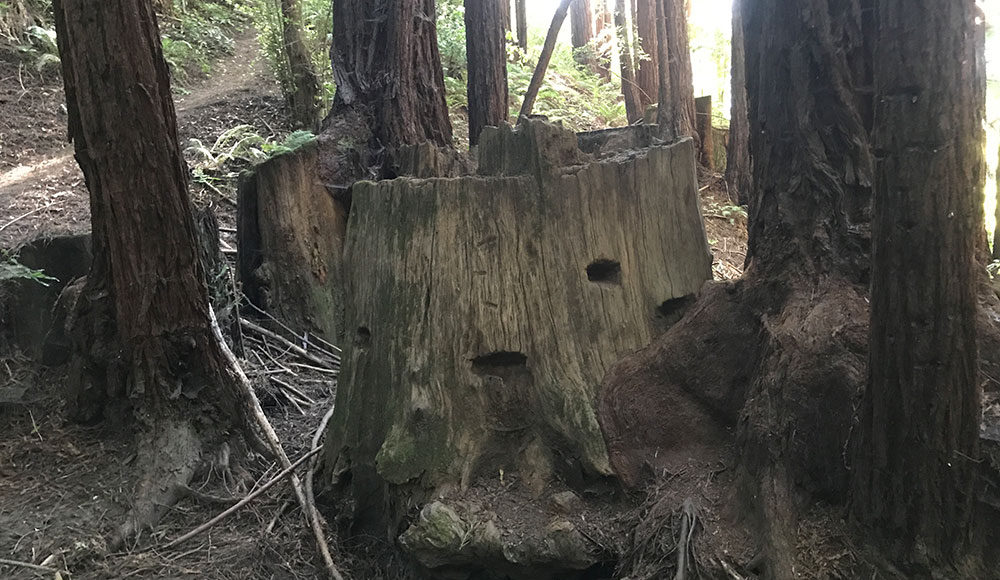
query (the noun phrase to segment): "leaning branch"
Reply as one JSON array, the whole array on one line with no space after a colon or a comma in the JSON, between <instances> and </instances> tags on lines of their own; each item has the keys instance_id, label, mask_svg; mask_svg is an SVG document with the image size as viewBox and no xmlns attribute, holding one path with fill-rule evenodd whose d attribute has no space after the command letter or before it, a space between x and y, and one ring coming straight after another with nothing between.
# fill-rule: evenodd
<instances>
[{"instance_id":1,"label":"leaning branch","mask_svg":"<svg viewBox=\"0 0 1000 580\"><path fill-rule=\"evenodd\" d=\"M238 381L249 406L251 415L255 418L270 448L285 470L289 469L292 465L287 456L273 427L264 413L252 385L225 341L213 310L209 309L213 333ZM294 473L290 473L290 480L297 499L312 529L318 548L323 555L329 576L335 580L343 580L342 576L328 555L325 536L318 518L318 510L307 499L301 481Z\"/></svg>"},{"instance_id":2,"label":"leaning branch","mask_svg":"<svg viewBox=\"0 0 1000 580\"><path fill-rule=\"evenodd\" d=\"M530 115L532 110L554 50L557 38L570 6L575 0L562 0L559 5L554 15L544 43L542 51L523 101L516 124L520 124Z\"/></svg>"}]
</instances>

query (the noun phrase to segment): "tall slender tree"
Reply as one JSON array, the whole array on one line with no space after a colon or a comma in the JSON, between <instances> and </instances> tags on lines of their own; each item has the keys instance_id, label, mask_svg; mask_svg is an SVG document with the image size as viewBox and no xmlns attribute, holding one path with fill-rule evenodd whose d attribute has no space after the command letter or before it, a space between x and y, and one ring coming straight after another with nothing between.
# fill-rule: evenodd
<instances>
[{"instance_id":1,"label":"tall slender tree","mask_svg":"<svg viewBox=\"0 0 1000 580\"><path fill-rule=\"evenodd\" d=\"M749 133L746 86L746 64L743 23L743 6L748 0L734 0L732 8L731 65L731 109L728 146L727 145L726 179L730 192L740 204L747 204L749 197L751 173L749 147Z\"/></svg>"},{"instance_id":2,"label":"tall slender tree","mask_svg":"<svg viewBox=\"0 0 1000 580\"><path fill-rule=\"evenodd\" d=\"M295 122L308 130L316 130L321 120L320 83L308 51L302 31L302 13L298 0L280 0L280 8L282 23L282 38L284 51L288 67L288 77L285 91Z\"/></svg>"},{"instance_id":3,"label":"tall slender tree","mask_svg":"<svg viewBox=\"0 0 1000 580\"><path fill-rule=\"evenodd\" d=\"M644 112L649 105L657 101L658 97L659 69L660 64L659 57L657 27L657 0L635 0L633 16L634 20L634 29L637 35L635 40L636 56L634 60L635 72L635 81L637 85L641 110Z\"/></svg>"},{"instance_id":4,"label":"tall slender tree","mask_svg":"<svg viewBox=\"0 0 1000 580\"><path fill-rule=\"evenodd\" d=\"M333 0L334 29L331 58L337 90L333 107L327 121L351 111L361 112L375 138L385 147L428 142L444 146L452 143L452 129L446 104L443 73L437 40L435 0Z\"/></svg>"},{"instance_id":5,"label":"tall slender tree","mask_svg":"<svg viewBox=\"0 0 1000 580\"><path fill-rule=\"evenodd\" d=\"M671 108L675 116L678 136L697 136L696 125L696 115L694 99L693 74L690 53L687 16L684 0L666 0L665 25L669 59L668 63L659 63L659 66L668 66L670 75L670 89Z\"/></svg>"},{"instance_id":6,"label":"tall slender tree","mask_svg":"<svg viewBox=\"0 0 1000 580\"><path fill-rule=\"evenodd\" d=\"M187 188L187 170L178 142L175 112L156 20L150 0L56 0L53 7L59 42L71 138L90 193L94 260L77 304L77 367L80 394L100 400L105 418L134 422L138 426L137 465L140 472L132 510L121 532L128 537L155 523L196 473L237 463L245 456L246 441L254 441L247 425L249 403L238 388L237 370L216 336Z\"/></svg>"},{"instance_id":7,"label":"tall slender tree","mask_svg":"<svg viewBox=\"0 0 1000 580\"><path fill-rule=\"evenodd\" d=\"M863 399L859 437L855 447L854 514L872 525L898 550L897 558L919 567L910 571L921 576L923 565L949 562L967 548L974 498L980 414L977 359L976 290L977 286L976 245L981 233L981 181L984 171L982 120L978 93L975 18L975 0L936 2L880 0L878 7L878 40L875 59L876 107L873 147L877 153L874 203L869 383Z\"/></svg>"},{"instance_id":8,"label":"tall slender tree","mask_svg":"<svg viewBox=\"0 0 1000 580\"><path fill-rule=\"evenodd\" d=\"M528 44L528 30L527 23L526 0L514 0L515 5L516 37L518 46L523 50L527 50Z\"/></svg>"},{"instance_id":9,"label":"tall slender tree","mask_svg":"<svg viewBox=\"0 0 1000 580\"><path fill-rule=\"evenodd\" d=\"M627 118L630 124L635 123L642 119L643 111L641 107L638 86L635 80L634 60L632 53L632 43L630 33L630 24L625 0L616 0L614 14L614 22L617 33L617 42L619 50L619 60L622 79L621 83L625 104Z\"/></svg>"},{"instance_id":10,"label":"tall slender tree","mask_svg":"<svg viewBox=\"0 0 1000 580\"><path fill-rule=\"evenodd\" d=\"M469 135L470 145L476 145L485 126L496 126L507 120L509 115L506 46L506 37L503 25L503 5L507 0L465 0L466 47L468 68L467 87L469 118Z\"/></svg>"},{"instance_id":11,"label":"tall slender tree","mask_svg":"<svg viewBox=\"0 0 1000 580\"><path fill-rule=\"evenodd\" d=\"M594 36L594 16L590 0L576 0L570 8L571 42L574 49L574 57L577 63L596 71L596 62L592 48L592 43Z\"/></svg>"}]
</instances>

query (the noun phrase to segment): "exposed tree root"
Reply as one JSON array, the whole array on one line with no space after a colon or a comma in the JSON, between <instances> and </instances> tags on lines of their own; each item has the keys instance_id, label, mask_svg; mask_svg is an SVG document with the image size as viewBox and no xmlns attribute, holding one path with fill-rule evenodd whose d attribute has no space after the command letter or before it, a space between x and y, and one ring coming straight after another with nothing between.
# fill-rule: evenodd
<instances>
[{"instance_id":1,"label":"exposed tree root","mask_svg":"<svg viewBox=\"0 0 1000 580\"><path fill-rule=\"evenodd\" d=\"M600 413L615 468L629 486L640 485L642 473L673 456L701 447L701 454L733 441L731 433L735 430L738 448L741 495L755 521L764 553L767 578L790 578L796 554L796 509L800 489L842 498L846 488L847 468L841 458L850 430L854 401L865 379L867 310L863 291L842 280L829 279L776 288L755 282L752 277L734 284L711 284L683 319L647 349L623 361L609 374L601 396Z\"/></svg>"}]
</instances>

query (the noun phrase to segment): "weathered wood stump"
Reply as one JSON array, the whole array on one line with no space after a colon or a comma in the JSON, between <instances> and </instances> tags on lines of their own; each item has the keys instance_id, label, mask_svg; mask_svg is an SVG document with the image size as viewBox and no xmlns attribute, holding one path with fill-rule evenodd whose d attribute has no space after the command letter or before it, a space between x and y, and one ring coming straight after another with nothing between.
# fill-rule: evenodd
<instances>
[{"instance_id":1,"label":"weathered wood stump","mask_svg":"<svg viewBox=\"0 0 1000 580\"><path fill-rule=\"evenodd\" d=\"M576 136L553 125L531 120L518 129L486 129L480 144L480 176L451 179L402 179L354 184L344 257L345 328L354 336L346 345L335 411L327 434L325 454L326 475L352 500L354 525L400 533L407 511L436 497L454 503L479 482L506 478L536 498L553 481L582 491L612 475L607 449L594 409L596 391L607 369L621 356L643 346L668 325L674 309L711 277L711 261L698 203L693 143L689 139L596 162L578 150ZM411 532L404 545L421 545Z\"/></svg>"},{"instance_id":2,"label":"weathered wood stump","mask_svg":"<svg viewBox=\"0 0 1000 580\"><path fill-rule=\"evenodd\" d=\"M256 306L284 321L298 331L310 331L328 340L337 340L340 330L340 310L343 304L340 270L347 217L346 202L336 197L320 179L319 144L313 143L269 160L241 179L238 197L238 225L239 273L247 299Z\"/></svg>"}]
</instances>

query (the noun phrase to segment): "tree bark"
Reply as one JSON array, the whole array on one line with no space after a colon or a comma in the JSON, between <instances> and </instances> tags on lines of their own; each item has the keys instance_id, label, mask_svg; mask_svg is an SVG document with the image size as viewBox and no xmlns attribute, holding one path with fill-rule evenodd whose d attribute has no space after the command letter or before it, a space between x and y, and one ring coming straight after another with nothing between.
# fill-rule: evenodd
<instances>
[{"instance_id":1,"label":"tree bark","mask_svg":"<svg viewBox=\"0 0 1000 580\"><path fill-rule=\"evenodd\" d=\"M468 73L467 86L469 117L469 135L470 145L475 146L484 127L495 126L507 121L509 115L506 46L506 38L503 26L502 7L506 0L465 0L465 15Z\"/></svg>"},{"instance_id":2,"label":"tree bark","mask_svg":"<svg viewBox=\"0 0 1000 580\"><path fill-rule=\"evenodd\" d=\"M121 386L105 404L105 416L134 407L134 419L139 429L137 453L140 474L133 507L121 533L128 538L154 523L177 499L181 487L223 455L239 461L248 424L235 373L214 336L204 270L198 255L195 225L187 192L187 170L178 143L174 106L153 8L147 0L57 0L54 5L69 118L69 132L90 192L94 261L77 305L77 329L85 335L75 363L86 394Z\"/></svg>"},{"instance_id":3,"label":"tree bark","mask_svg":"<svg viewBox=\"0 0 1000 580\"><path fill-rule=\"evenodd\" d=\"M876 109L873 145L877 152L873 233L870 370L868 388L863 399L860 429L854 457L853 512L859 520L871 524L895 551L894 557L917 567L910 571L918 575L928 565L953 563L969 545L977 465L980 406L977 370L976 304L978 283L976 253L982 207L980 180L984 172L981 111L977 105L980 84L974 82L977 64L973 0L931 4L898 0L879 1L879 38L875 55Z\"/></svg>"},{"instance_id":4,"label":"tree bark","mask_svg":"<svg viewBox=\"0 0 1000 580\"><path fill-rule=\"evenodd\" d=\"M659 0L636 0L635 4L634 19L634 25L638 36L635 43L638 50L635 62L635 79L638 89L640 109L644 114L647 107L658 99L659 71L660 60L659 55L657 27L657 4Z\"/></svg>"},{"instance_id":5,"label":"tree bark","mask_svg":"<svg viewBox=\"0 0 1000 580\"><path fill-rule=\"evenodd\" d=\"M334 106L325 124L329 127L333 119L345 114L345 109L357 109L364 115L377 142L383 147L392 148L428 141L440 146L449 146L452 141L452 129L446 104L443 74L437 40L434 0L333 0L334 31L331 58L334 77L337 87Z\"/></svg>"},{"instance_id":6,"label":"tree bark","mask_svg":"<svg viewBox=\"0 0 1000 580\"><path fill-rule=\"evenodd\" d=\"M524 98L522 104L518 118L518 124L530 116L535 100L543 82L545 74L557 41L558 35L571 4L579 0L561 0L554 14L540 55Z\"/></svg>"},{"instance_id":7,"label":"tree bark","mask_svg":"<svg viewBox=\"0 0 1000 580\"><path fill-rule=\"evenodd\" d=\"M517 41L518 45L521 49L526 51L528 47L528 34L526 10L526 0L514 0L515 4L515 13L517 33Z\"/></svg>"},{"instance_id":8,"label":"tree bark","mask_svg":"<svg viewBox=\"0 0 1000 580\"><path fill-rule=\"evenodd\" d=\"M697 142L696 117L694 101L693 75L691 61L685 0L667 0L665 5L666 11L666 32L669 60L666 64L661 62L658 66L668 66L670 74L670 91L671 107L676 118L677 134L681 136L694 136Z\"/></svg>"},{"instance_id":9,"label":"tree bark","mask_svg":"<svg viewBox=\"0 0 1000 580\"><path fill-rule=\"evenodd\" d=\"M630 28L626 8L625 0L616 0L614 16L620 62L622 90L625 102L627 119L631 125L642 119L643 113L640 103L639 91L635 79L634 62L632 56L632 43L630 37Z\"/></svg>"},{"instance_id":10,"label":"tree bark","mask_svg":"<svg viewBox=\"0 0 1000 580\"><path fill-rule=\"evenodd\" d=\"M746 61L744 43L743 16L743 5L748 0L734 0L732 9L731 100L731 111L726 163L726 179L730 194L741 205L748 205L751 183L751 173L749 147L749 133L746 85Z\"/></svg>"},{"instance_id":11,"label":"tree bark","mask_svg":"<svg viewBox=\"0 0 1000 580\"><path fill-rule=\"evenodd\" d=\"M674 103L670 100L671 88L668 67L657 67L658 102L657 111L657 122L661 139L672 140L678 135L677 118L673 109ZM653 29L658 37L666 38L666 11L665 0L654 0ZM669 63L668 42L655 43L658 62Z\"/></svg>"},{"instance_id":12,"label":"tree bark","mask_svg":"<svg viewBox=\"0 0 1000 580\"><path fill-rule=\"evenodd\" d=\"M594 32L593 23L593 13L590 0L577 0L571 5L570 12L571 41L574 51L574 60L579 64L587 67L596 73L596 63L594 56L592 44Z\"/></svg>"},{"instance_id":13,"label":"tree bark","mask_svg":"<svg viewBox=\"0 0 1000 580\"><path fill-rule=\"evenodd\" d=\"M293 119L299 126L315 132L318 128L321 118L320 84L307 49L302 31L302 15L298 0L281 0L280 4L282 20L282 36L285 54L288 62L291 86L285 88L286 96L289 102Z\"/></svg>"}]
</instances>

